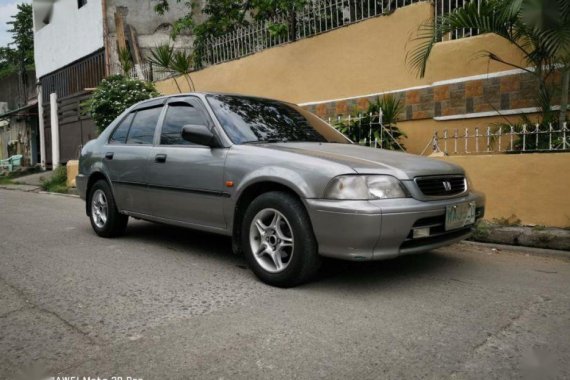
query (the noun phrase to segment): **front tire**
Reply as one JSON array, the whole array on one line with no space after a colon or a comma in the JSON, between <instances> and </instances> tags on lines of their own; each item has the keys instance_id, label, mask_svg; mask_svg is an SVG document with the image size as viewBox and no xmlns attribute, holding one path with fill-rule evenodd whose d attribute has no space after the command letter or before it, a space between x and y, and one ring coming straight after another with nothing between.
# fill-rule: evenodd
<instances>
[{"instance_id":1,"label":"front tire","mask_svg":"<svg viewBox=\"0 0 570 380\"><path fill-rule=\"evenodd\" d=\"M250 267L257 277L267 284L280 287L291 287L307 281L319 270L321 259L317 252L317 243L312 231L310 220L302 203L295 197L287 193L275 191L263 194L256 198L249 206L244 216L241 234L242 248Z\"/></svg>"},{"instance_id":2,"label":"front tire","mask_svg":"<svg viewBox=\"0 0 570 380\"><path fill-rule=\"evenodd\" d=\"M125 233L129 217L118 212L111 189L108 183L103 180L99 180L91 188L88 199L90 210L90 219L93 230L101 237L109 238L119 236Z\"/></svg>"}]
</instances>

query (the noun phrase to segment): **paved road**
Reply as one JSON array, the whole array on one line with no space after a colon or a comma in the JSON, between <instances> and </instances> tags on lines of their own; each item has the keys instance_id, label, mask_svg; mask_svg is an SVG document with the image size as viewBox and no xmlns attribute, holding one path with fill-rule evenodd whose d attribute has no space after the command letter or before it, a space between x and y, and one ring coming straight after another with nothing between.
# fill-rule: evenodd
<instances>
[{"instance_id":1,"label":"paved road","mask_svg":"<svg viewBox=\"0 0 570 380\"><path fill-rule=\"evenodd\" d=\"M97 238L91 230L82 201L68 197L0 190L0 379L15 378L18 371L43 371L41 375L90 376L154 379L217 378L339 378L515 378L537 372L570 377L570 261L459 245L427 254L378 263L330 262L316 282L290 290L272 288L257 282L240 257L232 255L228 238L135 221L130 224L127 237L111 240Z\"/></svg>"}]
</instances>

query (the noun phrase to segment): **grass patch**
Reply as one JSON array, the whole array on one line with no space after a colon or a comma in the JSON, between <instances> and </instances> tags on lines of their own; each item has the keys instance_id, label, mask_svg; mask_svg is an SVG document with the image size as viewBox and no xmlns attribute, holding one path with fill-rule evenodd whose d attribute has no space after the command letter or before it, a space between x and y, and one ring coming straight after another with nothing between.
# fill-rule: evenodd
<instances>
[{"instance_id":1,"label":"grass patch","mask_svg":"<svg viewBox=\"0 0 570 380\"><path fill-rule=\"evenodd\" d=\"M13 180L10 177L6 176L0 176L0 185L6 185L13 184Z\"/></svg>"},{"instance_id":2,"label":"grass patch","mask_svg":"<svg viewBox=\"0 0 570 380\"><path fill-rule=\"evenodd\" d=\"M61 166L56 168L50 178L42 182L41 186L44 191L60 193L68 193L67 180L67 170L65 166Z\"/></svg>"},{"instance_id":3,"label":"grass patch","mask_svg":"<svg viewBox=\"0 0 570 380\"><path fill-rule=\"evenodd\" d=\"M488 237L490 233L491 228L492 228L491 224L484 220L480 220L475 226L475 229L471 239L473 240L480 241L485 241Z\"/></svg>"},{"instance_id":4,"label":"grass patch","mask_svg":"<svg viewBox=\"0 0 570 380\"><path fill-rule=\"evenodd\" d=\"M17 184L17 179L20 177L40 172L42 170L38 165L33 167L25 168L19 168L12 172L5 172L2 174L0 174L0 185Z\"/></svg>"},{"instance_id":5,"label":"grass patch","mask_svg":"<svg viewBox=\"0 0 570 380\"><path fill-rule=\"evenodd\" d=\"M492 220L493 224L501 226L520 226L522 221L518 218L514 214L507 218L502 217L498 218L495 218Z\"/></svg>"}]
</instances>

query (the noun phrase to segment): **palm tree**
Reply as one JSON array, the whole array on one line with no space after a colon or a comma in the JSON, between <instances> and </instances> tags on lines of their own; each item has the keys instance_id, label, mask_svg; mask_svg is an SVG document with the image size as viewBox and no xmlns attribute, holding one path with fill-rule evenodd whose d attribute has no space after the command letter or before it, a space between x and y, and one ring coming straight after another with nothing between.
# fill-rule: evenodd
<instances>
[{"instance_id":1,"label":"palm tree","mask_svg":"<svg viewBox=\"0 0 570 380\"><path fill-rule=\"evenodd\" d=\"M195 87L190 75L192 68L193 54L185 51L174 51L174 48L168 44L157 45L156 49L151 49L151 56L149 61L160 68L163 71L177 74L182 76L186 79L188 86L191 91L195 91ZM173 79L179 92L182 92L179 84L175 76Z\"/></svg>"},{"instance_id":2,"label":"palm tree","mask_svg":"<svg viewBox=\"0 0 570 380\"><path fill-rule=\"evenodd\" d=\"M127 77L129 76L133 67L133 63L132 58L130 52L127 48L119 48L118 54L119 58L120 65L123 72L123 75Z\"/></svg>"},{"instance_id":3,"label":"palm tree","mask_svg":"<svg viewBox=\"0 0 570 380\"><path fill-rule=\"evenodd\" d=\"M169 68L174 72L180 75L184 76L191 91L195 91L195 87L193 82L190 76L190 72L192 71L192 63L193 57L192 53L188 53L185 51L176 51L173 55Z\"/></svg>"},{"instance_id":4,"label":"palm tree","mask_svg":"<svg viewBox=\"0 0 570 380\"><path fill-rule=\"evenodd\" d=\"M491 51L483 51L488 58L525 71L535 76L539 82L539 89L536 100L537 106L542 110L543 122L553 121L551 102L555 91L561 90L561 100L559 118L560 126L566 119L570 74L570 0L482 0L479 2L471 1L462 8L458 8L452 12L439 16L434 20L425 21L418 29L418 35L413 39L419 43L406 57L407 61L418 73L421 78L425 75L428 61L434 45L444 37L458 30L469 29L478 30L479 34L492 33L506 40L522 53L527 67L507 61ZM562 79L560 85L552 85L550 79L558 69Z\"/></svg>"}]
</instances>

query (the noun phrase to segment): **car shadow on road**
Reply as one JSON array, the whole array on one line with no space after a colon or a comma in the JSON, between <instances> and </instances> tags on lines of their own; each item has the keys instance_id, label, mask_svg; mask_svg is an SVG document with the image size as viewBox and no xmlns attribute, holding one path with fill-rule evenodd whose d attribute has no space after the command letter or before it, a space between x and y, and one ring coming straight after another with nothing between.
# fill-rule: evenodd
<instances>
[{"instance_id":1,"label":"car shadow on road","mask_svg":"<svg viewBox=\"0 0 570 380\"><path fill-rule=\"evenodd\" d=\"M460 257L455 256L438 251L421 254L411 255L380 261L354 262L341 260L325 259L323 266L317 277L311 283L317 286L347 286L357 288L363 286L369 287L375 284L387 284L427 275L431 277L441 274L464 262ZM232 265L243 269L247 268L244 256L232 254L230 237L177 227L147 222L137 221L129 224L125 238L156 245L191 256L195 255L206 256L212 259L220 261L220 265Z\"/></svg>"},{"instance_id":2,"label":"car shadow on road","mask_svg":"<svg viewBox=\"0 0 570 380\"><path fill-rule=\"evenodd\" d=\"M443 253L439 251L426 252L428 253L411 255L379 261L357 262L327 259L320 273L317 286L325 287L334 286L340 286L354 288L367 287L375 285L385 285L422 277L447 277L452 269L464 261L461 258Z\"/></svg>"}]
</instances>

